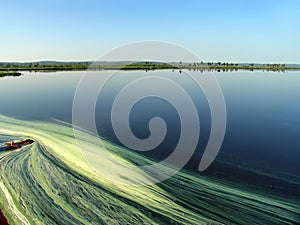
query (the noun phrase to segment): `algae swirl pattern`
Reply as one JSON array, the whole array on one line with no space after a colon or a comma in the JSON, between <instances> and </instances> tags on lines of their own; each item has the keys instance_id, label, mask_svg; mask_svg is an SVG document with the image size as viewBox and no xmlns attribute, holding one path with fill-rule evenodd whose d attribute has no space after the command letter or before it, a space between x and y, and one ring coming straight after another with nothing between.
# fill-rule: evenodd
<instances>
[{"instance_id":1,"label":"algae swirl pattern","mask_svg":"<svg viewBox=\"0 0 300 225\"><path fill-rule=\"evenodd\" d=\"M250 190L231 183L202 176L193 173L182 171L164 182L149 186L132 186L116 184L102 177L90 168L81 155L73 135L73 131L70 125L57 122L45 122L23 121L3 116L0 116L0 169L1 173L0 188L0 206L11 224L170 224L295 224L300 223L300 204L299 200L281 196L277 196L256 190ZM110 150L111 154L129 163L141 164L149 163L149 159L108 142L105 147ZM5 151L4 143L13 140L21 140L25 138L33 138L36 143L14 151ZM125 167L124 171L112 171L112 172L129 178L133 175L139 180L148 179L148 174L132 174ZM82 138L89 148L93 147L93 136L82 131ZM114 170L105 164L108 170Z\"/></svg>"}]
</instances>

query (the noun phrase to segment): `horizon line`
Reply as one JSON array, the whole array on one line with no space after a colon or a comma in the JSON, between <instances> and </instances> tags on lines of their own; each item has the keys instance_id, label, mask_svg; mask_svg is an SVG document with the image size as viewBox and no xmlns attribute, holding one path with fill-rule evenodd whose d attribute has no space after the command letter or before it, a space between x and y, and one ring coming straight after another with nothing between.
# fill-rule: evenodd
<instances>
[{"instance_id":1,"label":"horizon line","mask_svg":"<svg viewBox=\"0 0 300 225\"><path fill-rule=\"evenodd\" d=\"M178 62L187 63L201 63L199 62L206 63L224 63L243 64L262 64L260 65L267 64L271 64L269 65L276 64L295 65L300 65L300 62L255 62L251 61L247 62L238 62L230 61L218 60L206 61L202 60L197 62L198 61L173 61L145 60L133 60L127 59L129 60L118 60L120 61L114 60L99 60L101 61L93 60L43 60L23 61L0 61L0 63L18 63L22 64L29 63L44 63L48 62L67 63L71 63L90 62L109 62L111 63L116 62L120 63L121 62L153 62L172 63L180 63Z\"/></svg>"}]
</instances>

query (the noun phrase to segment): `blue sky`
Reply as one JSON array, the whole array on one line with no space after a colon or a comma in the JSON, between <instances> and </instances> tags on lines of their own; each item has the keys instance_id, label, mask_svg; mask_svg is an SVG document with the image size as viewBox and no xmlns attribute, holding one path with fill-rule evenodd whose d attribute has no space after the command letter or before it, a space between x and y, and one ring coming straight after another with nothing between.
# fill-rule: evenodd
<instances>
[{"instance_id":1,"label":"blue sky","mask_svg":"<svg viewBox=\"0 0 300 225\"><path fill-rule=\"evenodd\" d=\"M133 0L124 1L78 0L49 0L45 1L37 0L0 0L0 61L70 60L94 60L111 49L129 42L147 40L158 40L176 43L193 51L204 61L261 62L300 63L300 28L300 1L284 0L280 1L272 0L215 0L205 1L199 0L173 1L155 0L151 1Z\"/></svg>"}]
</instances>

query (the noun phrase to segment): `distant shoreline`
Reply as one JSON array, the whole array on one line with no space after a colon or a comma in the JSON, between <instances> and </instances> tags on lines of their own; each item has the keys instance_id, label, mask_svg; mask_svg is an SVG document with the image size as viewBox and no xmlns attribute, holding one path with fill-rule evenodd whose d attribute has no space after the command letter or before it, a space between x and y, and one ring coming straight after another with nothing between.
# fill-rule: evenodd
<instances>
[{"instance_id":1,"label":"distant shoreline","mask_svg":"<svg viewBox=\"0 0 300 225\"><path fill-rule=\"evenodd\" d=\"M142 70L146 71L157 70L164 70L168 69L177 70L189 70L206 71L227 72L243 70L254 71L262 70L263 71L276 71L280 72L289 71L300 71L300 65L272 64L249 64L217 63L184 63L180 62L176 63L144 62L100 62L96 63L88 62L47 62L25 63L0 63L0 77L9 76L20 76L22 71L44 72L69 71L98 70Z\"/></svg>"},{"instance_id":2,"label":"distant shoreline","mask_svg":"<svg viewBox=\"0 0 300 225\"><path fill-rule=\"evenodd\" d=\"M17 71L1 71L0 69L0 77L11 76L20 76L23 74Z\"/></svg>"}]
</instances>

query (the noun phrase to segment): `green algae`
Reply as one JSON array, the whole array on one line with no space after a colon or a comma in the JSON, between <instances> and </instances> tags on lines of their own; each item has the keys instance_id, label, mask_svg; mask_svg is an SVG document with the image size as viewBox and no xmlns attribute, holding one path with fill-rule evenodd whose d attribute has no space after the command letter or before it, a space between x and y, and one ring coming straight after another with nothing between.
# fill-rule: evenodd
<instances>
[{"instance_id":1,"label":"green algae","mask_svg":"<svg viewBox=\"0 0 300 225\"><path fill-rule=\"evenodd\" d=\"M31 224L296 224L300 222L300 207L299 200L246 189L228 182L200 176L196 174L182 171L164 182L147 186L131 186L114 183L94 171L86 162L77 146L72 129L68 124L22 121L0 115L0 147L5 141L18 140L28 137L37 141L33 144L16 151L6 152L0 152L0 168L2 181L12 197L15 205ZM103 141L106 147L114 157L122 160L128 164L137 164L152 163L148 159L108 142ZM105 164L109 172L129 177L141 181L152 178L141 170L133 171L125 169L121 171L114 171L113 165ZM92 148L98 143L92 135L82 132L82 141L86 142L87 149ZM7 202L0 189L1 206L6 213L10 212ZM12 224L19 224L18 218L12 212L7 216Z\"/></svg>"}]
</instances>

